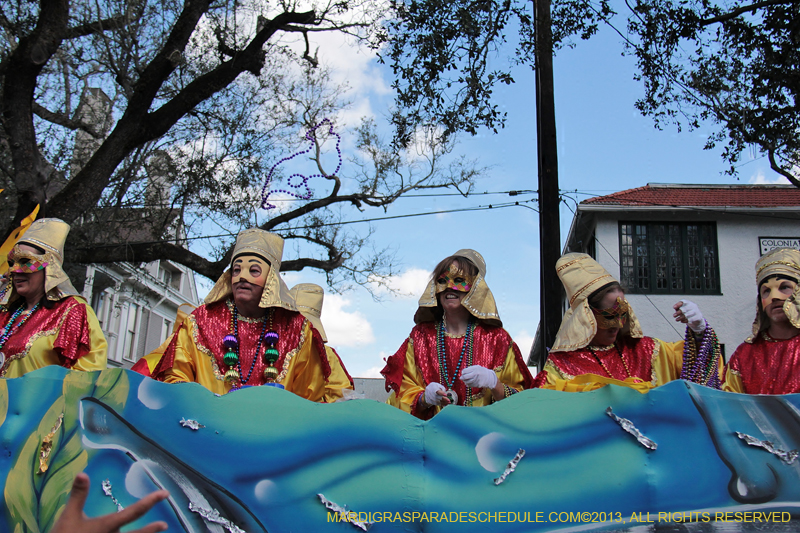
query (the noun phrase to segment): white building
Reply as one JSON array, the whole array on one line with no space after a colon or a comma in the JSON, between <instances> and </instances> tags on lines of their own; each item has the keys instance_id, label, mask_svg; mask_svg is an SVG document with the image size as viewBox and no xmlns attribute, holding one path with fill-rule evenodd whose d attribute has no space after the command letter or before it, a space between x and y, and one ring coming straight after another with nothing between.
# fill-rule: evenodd
<instances>
[{"instance_id":1,"label":"white building","mask_svg":"<svg viewBox=\"0 0 800 533\"><path fill-rule=\"evenodd\" d=\"M130 368L138 359L154 350L172 333L178 307L186 302L195 307L200 304L195 283L194 272L184 266L168 261L157 261L136 266L128 263L92 264L87 267L86 281L84 285L83 295L95 311L108 343L108 366Z\"/></svg>"},{"instance_id":2,"label":"white building","mask_svg":"<svg viewBox=\"0 0 800 533\"><path fill-rule=\"evenodd\" d=\"M669 341L679 340L684 334L684 326L674 322L672 305L684 297L694 301L714 328L728 358L749 333L756 311L755 263L762 254L778 246L800 247L800 189L790 185L705 185L649 184L643 187L585 200L579 204L565 246L565 252L584 252L590 254L621 282L646 335Z\"/></svg>"}]
</instances>

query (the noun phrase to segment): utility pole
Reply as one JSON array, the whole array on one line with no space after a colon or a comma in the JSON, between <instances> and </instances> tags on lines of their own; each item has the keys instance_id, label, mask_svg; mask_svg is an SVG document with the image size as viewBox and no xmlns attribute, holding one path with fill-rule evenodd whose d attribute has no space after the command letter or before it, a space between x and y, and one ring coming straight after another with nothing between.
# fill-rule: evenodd
<instances>
[{"instance_id":1,"label":"utility pole","mask_svg":"<svg viewBox=\"0 0 800 533\"><path fill-rule=\"evenodd\" d=\"M553 42L552 37L550 0L534 0L536 97L537 142L538 152L538 184L540 252L540 301L539 352L534 354L538 370L542 369L547 356L547 348L552 347L562 317L562 290L555 266L560 254L559 188L558 181L557 146L554 97L553 68Z\"/></svg>"}]
</instances>

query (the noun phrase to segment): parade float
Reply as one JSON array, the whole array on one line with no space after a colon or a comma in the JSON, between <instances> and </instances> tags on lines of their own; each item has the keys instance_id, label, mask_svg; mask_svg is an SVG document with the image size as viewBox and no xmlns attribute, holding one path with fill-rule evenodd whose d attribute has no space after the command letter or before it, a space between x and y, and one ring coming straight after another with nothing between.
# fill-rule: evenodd
<instances>
[{"instance_id":1,"label":"parade float","mask_svg":"<svg viewBox=\"0 0 800 533\"><path fill-rule=\"evenodd\" d=\"M90 517L112 512L161 487L171 494L131 528L159 519L168 522L170 531L212 532L425 531L795 531L800 525L800 396L752 396L727 393L677 380L644 394L616 385L583 394L531 389L486 408L448 407L430 421L422 421L388 405L365 399L318 405L274 387L246 388L220 397L196 384L165 384L122 369L82 374L51 366L15 379L0 380L0 474L5 483L1 531L47 531L66 502L74 475L85 470L92 483L85 510Z\"/></svg>"}]
</instances>

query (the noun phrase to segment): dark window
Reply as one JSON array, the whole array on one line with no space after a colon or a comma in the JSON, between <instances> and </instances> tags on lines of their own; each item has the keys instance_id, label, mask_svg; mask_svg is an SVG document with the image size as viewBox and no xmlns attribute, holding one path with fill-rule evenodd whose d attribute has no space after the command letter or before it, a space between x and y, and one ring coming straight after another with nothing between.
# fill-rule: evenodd
<instances>
[{"instance_id":1,"label":"dark window","mask_svg":"<svg viewBox=\"0 0 800 533\"><path fill-rule=\"evenodd\" d=\"M620 222L620 249L621 283L630 293L699 294L720 294L716 228L714 223L677 223L655 222L648 223Z\"/></svg>"}]
</instances>

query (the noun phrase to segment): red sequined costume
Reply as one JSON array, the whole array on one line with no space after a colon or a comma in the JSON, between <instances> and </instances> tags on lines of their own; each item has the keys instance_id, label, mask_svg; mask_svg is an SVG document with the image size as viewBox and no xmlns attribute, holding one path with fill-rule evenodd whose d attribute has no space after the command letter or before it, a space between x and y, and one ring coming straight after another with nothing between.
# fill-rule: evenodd
<instances>
[{"instance_id":1,"label":"red sequined costume","mask_svg":"<svg viewBox=\"0 0 800 533\"><path fill-rule=\"evenodd\" d=\"M510 336L502 327L486 325L478 321L473 334L473 361L462 360L461 366L457 367L465 337L445 337L448 373L451 380L456 376L452 389L458 394L458 405L484 406L492 403L493 398L490 389L471 388L468 396L465 384L457 377L466 366L477 365L492 369L497 373L499 381L517 391L532 387L533 380L523 360L519 349ZM394 392L393 404L407 412L424 419L431 418L440 409L434 408L425 410L419 409L419 398L428 383L437 382L447 387L437 356L436 325L432 322L424 322L415 326L408 338L396 353L387 360L386 366L381 372L386 378L387 391L390 387Z\"/></svg>"},{"instance_id":2,"label":"red sequined costume","mask_svg":"<svg viewBox=\"0 0 800 533\"><path fill-rule=\"evenodd\" d=\"M572 392L590 391L611 384L630 387L644 393L650 389L680 378L719 388L720 362L719 346L712 328L707 323L701 339L697 338L687 330L685 340L671 343L644 336L634 311L622 297L617 297L617 304L625 303L625 310L617 325L600 327L599 319L589 303L590 296L606 287L619 287L618 281L593 258L583 253L566 253L556 262L556 271L564 286L570 307L565 313L544 367L535 380L536 387ZM600 347L592 345L600 329L611 329L616 328L614 344Z\"/></svg>"},{"instance_id":3,"label":"red sequined costume","mask_svg":"<svg viewBox=\"0 0 800 533\"><path fill-rule=\"evenodd\" d=\"M567 352L551 352L543 370L538 373L534 381L534 387L570 391L591 390L603 384L598 382L590 382L583 384L570 383L575 377L589 374L629 383L640 383L642 389L658 386L679 378L681 373L684 342L666 343L657 339L644 336L640 338L624 337L618 338L616 344L608 347L586 347Z\"/></svg>"},{"instance_id":4,"label":"red sequined costume","mask_svg":"<svg viewBox=\"0 0 800 533\"><path fill-rule=\"evenodd\" d=\"M333 400L326 397L326 387L331 370L327 357L319 357L326 352L320 335L300 313L278 307L268 308L264 319L249 319L240 315L238 319L240 370L242 384L246 386L265 384L263 374L265 364L262 356L265 348L261 345L258 356L254 361L256 347L264 325L262 320L272 320L272 324L266 327L278 333L279 339L276 347L280 355L275 365L279 372L277 380L287 390L312 401ZM223 344L224 337L230 333L233 307L232 299L199 306L182 324L166 349L164 354L153 372L155 378L168 382L198 382L213 392L223 394L231 389L232 385L223 378L228 368L224 361L224 355L227 350Z\"/></svg>"},{"instance_id":5,"label":"red sequined costume","mask_svg":"<svg viewBox=\"0 0 800 533\"><path fill-rule=\"evenodd\" d=\"M751 394L784 394L800 392L800 334L788 340L774 340L763 331L750 343L744 342L737 348L727 365L723 389L728 391Z\"/></svg>"},{"instance_id":6,"label":"red sequined costume","mask_svg":"<svg viewBox=\"0 0 800 533\"><path fill-rule=\"evenodd\" d=\"M760 257L755 265L758 294L756 305L756 315L752 325L751 333L735 351L725 368L723 390L751 394L783 394L800 392L800 323L800 285L795 281L800 279L800 253L797 249L784 247L774 249ZM781 321L784 317L789 324L774 324L764 309L768 306L772 306L772 313L776 313L778 302L784 316L776 315L775 319ZM785 337L792 337L785 340L776 340L769 334L774 325L779 328L772 333ZM791 288L791 295L783 291Z\"/></svg>"},{"instance_id":7,"label":"red sequined costume","mask_svg":"<svg viewBox=\"0 0 800 533\"><path fill-rule=\"evenodd\" d=\"M51 309L41 307L17 330L9 337L2 350L6 357L5 362L0 370L0 377L13 378L45 366L58 365L76 370L91 371L105 369L107 345L100 326L94 313L81 299L71 296L54 302ZM13 313L3 309L0 313L0 329L5 327Z\"/></svg>"}]
</instances>

